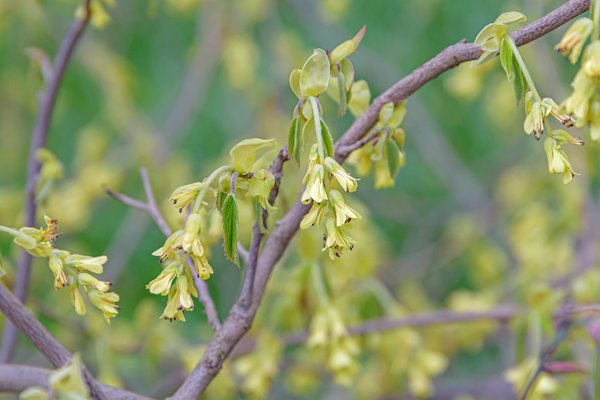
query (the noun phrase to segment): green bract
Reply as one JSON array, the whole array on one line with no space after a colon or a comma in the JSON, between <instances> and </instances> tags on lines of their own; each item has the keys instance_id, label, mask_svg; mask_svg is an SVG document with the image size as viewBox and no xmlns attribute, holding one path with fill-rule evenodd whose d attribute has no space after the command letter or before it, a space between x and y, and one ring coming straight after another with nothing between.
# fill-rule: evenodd
<instances>
[{"instance_id":1,"label":"green bract","mask_svg":"<svg viewBox=\"0 0 600 400\"><path fill-rule=\"evenodd\" d=\"M321 49L315 49L311 57L307 60L299 74L294 70L290 79L290 82L294 76L299 76L298 88L299 86L299 98L305 98L311 96L315 97L327 90L330 76L330 63L326 53ZM296 83L290 83L294 92L298 95L297 90L294 89Z\"/></svg>"},{"instance_id":2,"label":"green bract","mask_svg":"<svg viewBox=\"0 0 600 400\"><path fill-rule=\"evenodd\" d=\"M483 53L477 61L477 65L485 60L490 56L494 55L500 51L502 43L502 40L510 29L511 25L522 22L524 22L528 19L521 13L512 11L501 14L495 21L495 22L484 27L477 36L474 43L482 47Z\"/></svg>"}]
</instances>

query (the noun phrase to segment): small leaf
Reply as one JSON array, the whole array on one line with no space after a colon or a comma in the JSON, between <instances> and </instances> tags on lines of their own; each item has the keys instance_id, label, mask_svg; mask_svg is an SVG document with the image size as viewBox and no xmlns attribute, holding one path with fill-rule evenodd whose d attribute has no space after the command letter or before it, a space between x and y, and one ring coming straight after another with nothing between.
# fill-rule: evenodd
<instances>
[{"instance_id":1,"label":"small leaf","mask_svg":"<svg viewBox=\"0 0 600 400\"><path fill-rule=\"evenodd\" d=\"M303 97L307 97L311 96L315 97L324 92L328 87L330 75L330 63L326 53L321 49L315 49L311 56L303 66L300 76L299 86Z\"/></svg>"},{"instance_id":2,"label":"small leaf","mask_svg":"<svg viewBox=\"0 0 600 400\"><path fill-rule=\"evenodd\" d=\"M288 140L288 149L290 154L294 160L298 161L300 152L300 143L301 139L300 135L301 131L301 124L300 117L295 117L291 122L289 127Z\"/></svg>"},{"instance_id":3,"label":"small leaf","mask_svg":"<svg viewBox=\"0 0 600 400\"><path fill-rule=\"evenodd\" d=\"M290 75L289 82L291 88L294 93L298 98L302 98L302 96L300 88L300 82L301 70L299 69L294 69L291 73Z\"/></svg>"},{"instance_id":4,"label":"small leaf","mask_svg":"<svg viewBox=\"0 0 600 400\"><path fill-rule=\"evenodd\" d=\"M259 230L262 234L266 234L268 233L268 229L266 227L263 222L264 222L262 217L263 211L262 205L260 204L258 200L254 200L254 209L256 221L258 225L259 229Z\"/></svg>"},{"instance_id":5,"label":"small leaf","mask_svg":"<svg viewBox=\"0 0 600 400\"><path fill-rule=\"evenodd\" d=\"M509 41L503 38L500 50L500 58L501 64L503 68L506 73L507 77L510 82L513 82L515 77L514 67L513 65L514 55Z\"/></svg>"},{"instance_id":6,"label":"small leaf","mask_svg":"<svg viewBox=\"0 0 600 400\"><path fill-rule=\"evenodd\" d=\"M320 122L321 126L321 135L323 139L323 143L326 157L327 156L332 157L334 156L334 146L333 139L330 133L329 129L322 119Z\"/></svg>"},{"instance_id":7,"label":"small leaf","mask_svg":"<svg viewBox=\"0 0 600 400\"><path fill-rule=\"evenodd\" d=\"M387 140L387 159L389 171L391 176L394 177L398 171L400 164L400 155L399 157L400 150L398 146L394 140Z\"/></svg>"},{"instance_id":8,"label":"small leaf","mask_svg":"<svg viewBox=\"0 0 600 400\"><path fill-rule=\"evenodd\" d=\"M511 12L506 12L501 14L495 21L495 23L508 25L516 23L525 22L527 21L527 17L523 14L519 12L513 11L509 11Z\"/></svg>"},{"instance_id":9,"label":"small leaf","mask_svg":"<svg viewBox=\"0 0 600 400\"><path fill-rule=\"evenodd\" d=\"M226 198L221 209L223 225L224 248L226 257L239 266L239 260L237 248L238 236L238 209L237 202L233 194L229 193Z\"/></svg>"},{"instance_id":10,"label":"small leaf","mask_svg":"<svg viewBox=\"0 0 600 400\"><path fill-rule=\"evenodd\" d=\"M219 191L217 195L216 201L216 205L219 211L221 211L223 204L226 198L229 193L224 191Z\"/></svg>"},{"instance_id":11,"label":"small leaf","mask_svg":"<svg viewBox=\"0 0 600 400\"><path fill-rule=\"evenodd\" d=\"M350 94L348 103L348 107L353 115L357 116L363 113L369 105L371 97L370 89L369 88L367 82L363 80L358 81L354 82L350 89Z\"/></svg>"},{"instance_id":12,"label":"small leaf","mask_svg":"<svg viewBox=\"0 0 600 400\"><path fill-rule=\"evenodd\" d=\"M338 73L337 77L338 85L339 105L338 112L338 116L342 116L346 113L347 105L347 93L345 87L346 86L345 82L345 78L343 74L342 73Z\"/></svg>"},{"instance_id":13,"label":"small leaf","mask_svg":"<svg viewBox=\"0 0 600 400\"><path fill-rule=\"evenodd\" d=\"M528 90L528 86L525 80L522 70L518 67L516 67L518 64L516 60L517 59L513 59L514 73L514 80L512 80L515 98L518 105L527 91Z\"/></svg>"}]
</instances>

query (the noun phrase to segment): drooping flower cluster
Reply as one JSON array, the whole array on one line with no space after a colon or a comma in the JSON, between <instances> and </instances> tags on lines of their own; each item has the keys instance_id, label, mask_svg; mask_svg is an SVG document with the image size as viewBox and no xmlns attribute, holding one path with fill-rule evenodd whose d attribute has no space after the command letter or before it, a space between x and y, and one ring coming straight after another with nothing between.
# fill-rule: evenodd
<instances>
[{"instance_id":1,"label":"drooping flower cluster","mask_svg":"<svg viewBox=\"0 0 600 400\"><path fill-rule=\"evenodd\" d=\"M299 99L290 127L288 145L291 156L298 160L305 141L315 138L315 143L310 147L308 168L303 180L306 187L301 199L304 204L312 204L311 209L302 221L300 228L306 229L312 226L319 226L323 223L325 227L324 248L331 258L340 257L345 248L352 250L355 243L347 231L347 224L361 216L346 204L342 192L354 192L357 188L357 181L335 160L333 139L322 117L322 111L318 96L327 91L340 104L339 115L344 114L347 107L354 111L369 103L370 94L364 81L354 82L354 70L352 64L347 58L356 51L365 31L364 26L354 38L347 40L329 53L317 48L301 68L293 70L290 76L290 87Z\"/></svg>"},{"instance_id":2,"label":"drooping flower cluster","mask_svg":"<svg viewBox=\"0 0 600 400\"><path fill-rule=\"evenodd\" d=\"M524 97L525 118L523 127L526 134L532 134L535 139L539 140L544 131L548 130L548 138L543 142L548 159L548 169L550 173L563 175L563 182L568 184L576 174L573 170L566 154L560 147L567 143L583 145L582 140L572 138L565 130L552 130L548 117L551 116L565 127L572 127L575 122L569 115L565 114L553 99L541 97L514 41L508 32L517 23L526 21L526 17L518 12L508 12L500 15L495 22L484 27L474 42L483 48L483 53L476 64L498 53L503 68L509 81L513 83L515 95L518 102ZM564 53L581 51L580 43L575 31L586 34L587 29L583 24L570 32L558 48Z\"/></svg>"},{"instance_id":3,"label":"drooping flower cluster","mask_svg":"<svg viewBox=\"0 0 600 400\"><path fill-rule=\"evenodd\" d=\"M307 343L310 347L322 349L326 352L327 356L326 366L334 375L335 380L339 383L347 385L351 384L352 379L358 370L358 364L355 359L359 351L358 343L352 337L348 335L345 325L339 312L333 304L329 303L325 303L320 305L312 319Z\"/></svg>"},{"instance_id":4,"label":"drooping flower cluster","mask_svg":"<svg viewBox=\"0 0 600 400\"><path fill-rule=\"evenodd\" d=\"M576 20L570 27L555 48L568 58L573 65L581 58L581 67L571 84L573 90L571 94L562 105L566 112L574 116L576 127L589 126L591 139L595 141L600 141L600 96L597 91L600 86L600 40L598 6L595 2L592 6L593 19L585 17ZM590 44L583 50L587 39L591 39Z\"/></svg>"},{"instance_id":5,"label":"drooping flower cluster","mask_svg":"<svg viewBox=\"0 0 600 400\"><path fill-rule=\"evenodd\" d=\"M118 314L119 307L115 304L119 301L119 296L115 293L110 291L111 284L97 279L93 274L102 274L103 266L107 260L106 256L93 257L75 254L54 247L55 240L58 236L58 221L45 216L46 228L25 227L18 229L9 228L0 225L0 231L4 231L14 237L14 242L34 257L49 258L49 267L54 276L54 288L59 290L68 286L71 296L71 302L76 312L80 315L86 314L86 306L81 292L85 293L91 303L101 311L107 322Z\"/></svg>"},{"instance_id":6,"label":"drooping flower cluster","mask_svg":"<svg viewBox=\"0 0 600 400\"><path fill-rule=\"evenodd\" d=\"M366 137L373 137L369 143L352 153L349 158L349 162L355 165L357 169L357 173L361 176L367 175L373 166L375 177L375 188L379 189L392 187L394 184L394 178L399 169L405 164L405 154L404 150L405 134L404 129L400 127L406 112L405 101L395 104L391 102L384 105L380 111L378 122L370 131Z\"/></svg>"},{"instance_id":7,"label":"drooping flower cluster","mask_svg":"<svg viewBox=\"0 0 600 400\"><path fill-rule=\"evenodd\" d=\"M167 304L161 318L172 321L177 320L185 321L184 312L193 310L193 297L198 297L193 274L206 281L214 272L208 260L208 249L204 239L205 229L210 223L208 215L216 209L221 213L225 254L232 262L239 263L237 250L238 232L238 212L237 199L249 197L256 203L258 208L271 211L275 208L269 203L269 196L275 181L273 174L263 166L276 146L275 140L249 139L236 144L230 152L231 163L218 168L203 181L184 185L174 190L170 197L171 202L181 214L186 210L187 216L183 227L170 235L161 247L154 252L163 266L161 273L145 287L152 293L168 297ZM194 271L188 269L188 259ZM257 219L262 223L262 218Z\"/></svg>"}]
</instances>

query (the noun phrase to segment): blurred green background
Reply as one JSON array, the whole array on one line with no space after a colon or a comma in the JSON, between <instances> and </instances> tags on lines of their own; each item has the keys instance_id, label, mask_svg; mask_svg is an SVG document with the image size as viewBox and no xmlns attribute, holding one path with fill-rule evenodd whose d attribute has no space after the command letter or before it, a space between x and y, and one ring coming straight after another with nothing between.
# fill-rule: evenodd
<instances>
[{"instance_id":1,"label":"blurred green background","mask_svg":"<svg viewBox=\"0 0 600 400\"><path fill-rule=\"evenodd\" d=\"M102 372L107 382L121 382L150 395L156 383L164 384L181 363L178 357L169 357L156 350L205 342L211 336L200 306L188 316L188 323L143 322L159 315L165 299L150 295L144 286L161 271L151 252L162 244L163 237L147 216L112 200L102 192L102 184L134 197L143 198L138 168L148 167L157 197L170 222L176 224L179 217L166 201L173 188L205 177L237 141L250 137L275 138L284 145L295 99L287 83L290 69L301 66L313 47L333 48L366 24L367 33L353 61L358 78L367 80L374 97L445 47L463 38L472 41L481 28L503 11L520 10L533 20L560 4L558 0L483 1L404 0L400 1L302 0L175 0L119 1L106 8L112 19L103 29L89 27L66 73L55 110L47 147L64 163L64 178L56 184L42 211L59 219L63 233L59 245L84 254L110 256L104 273L121 297L122 312L109 328L94 316L81 320L68 306L68 294L53 291L50 271L36 259L28 303L70 349L81 351L94 370L97 363L111 366ZM363 178L356 196L368 211L367 223L379 240L375 274L409 313L440 308L455 308L456 293L462 293L476 309L498 304L536 305L537 297L549 294L536 283L556 280L577 265L578 247L592 220L583 205L594 212L598 189L596 162L600 149L594 142L568 152L579 175L569 186L563 186L560 177L548 176L543 146L522 133L523 107L515 105L511 88L495 60L475 70L463 65L428 84L408 100L405 123L407 162L390 190L374 191L372 177ZM72 20L77 1L0 1L0 225L21 226L27 149L37 109L36 93L44 87L37 63L28 56L27 48L37 48L52 56ZM449 351L450 365L436 382L448 385L497 378L513 363L514 331L485 331L478 336L484 342L474 350L464 343ZM560 101L568 95L569 83L577 69L552 50L564 31L564 27L523 48L524 57L541 92ZM225 259L217 244L210 259L216 274L207 282L223 317L237 296L242 273ZM325 384L314 392L298 393L286 386L283 367L270 398L380 398ZM589 287L577 291L578 281L565 288L564 297L597 301L598 275L583 276ZM351 123L351 115L336 119L334 102L324 99L329 125L337 139ZM19 253L3 235L0 246L9 275L3 280L10 285ZM17 352L17 362L47 365L24 338ZM145 342L136 328L165 330L151 346L157 354L135 348ZM297 194L298 172L291 167L290 182L282 201L283 210ZM420 340L437 342L432 347L443 352L442 330L424 334ZM403 388L389 388L389 398L402 398ZM240 389L224 397L246 398Z\"/></svg>"}]
</instances>

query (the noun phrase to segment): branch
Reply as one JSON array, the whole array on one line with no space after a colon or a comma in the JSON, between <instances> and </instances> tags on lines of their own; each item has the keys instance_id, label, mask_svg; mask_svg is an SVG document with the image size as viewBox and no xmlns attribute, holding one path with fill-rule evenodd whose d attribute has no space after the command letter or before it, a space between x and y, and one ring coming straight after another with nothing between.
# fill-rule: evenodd
<instances>
[{"instance_id":1,"label":"branch","mask_svg":"<svg viewBox=\"0 0 600 400\"><path fill-rule=\"evenodd\" d=\"M201 360L174 395L173 399L186 399L198 397L217 374L234 347L250 328L273 268L280 259L299 227L300 221L309 210L309 206L302 204L298 198L295 204L273 229L256 262L256 273L253 286L252 301L249 308L241 307L239 299L234 305L223 325L208 345ZM360 116L337 142L335 148L336 159L342 163L350 153L346 149L364 136L375 124L381 107L390 101L397 102L402 101L428 82L448 70L464 62L477 59L481 53L481 49L473 44L461 42L447 48L429 61L395 84L374 100L370 107ZM553 30L589 9L589 0L570 0L540 19L518 31L513 33L514 42L520 46L530 42Z\"/></svg>"},{"instance_id":2,"label":"branch","mask_svg":"<svg viewBox=\"0 0 600 400\"><path fill-rule=\"evenodd\" d=\"M249 306L252 296L256 267L261 244L264 235L261 231L258 220L253 227L253 233L251 245L248 254L245 258L247 262L246 275L244 279L242 290L240 296L240 303L245 309ZM271 172L276 179L269 195L269 204L273 206L279 192L280 184L283 173L283 165L290 157L287 148L283 147L278 154L270 168ZM261 217L262 219L262 226L267 228L268 211L263 208Z\"/></svg>"},{"instance_id":3,"label":"branch","mask_svg":"<svg viewBox=\"0 0 600 400\"><path fill-rule=\"evenodd\" d=\"M143 184L147 202L143 202L132 198L124 194L113 191L107 187L104 187L104 191L109 195L119 201L127 205L149 213L165 237L170 236L172 232L159 209L153 192L148 174L146 168L141 168L140 173ZM194 271L193 263L187 258L188 267L193 271L194 285L198 292L198 298L200 302L204 307L209 324L215 331L220 329L221 325L215 305L207 286L206 282L199 278Z\"/></svg>"},{"instance_id":4,"label":"branch","mask_svg":"<svg viewBox=\"0 0 600 400\"><path fill-rule=\"evenodd\" d=\"M0 283L0 309L11 323L27 336L36 347L50 362L54 367L59 368L72 361L72 355L27 309L20 300L7 289L4 285ZM102 390L102 385L94 379L85 366L82 366L82 372L85 380L89 388L92 398L104 400L115 398ZM145 399L145 397L136 395L131 393L127 393L127 397L133 399ZM0 378L5 376L0 372ZM111 389L121 392L126 393L117 389Z\"/></svg>"},{"instance_id":5,"label":"branch","mask_svg":"<svg viewBox=\"0 0 600 400\"><path fill-rule=\"evenodd\" d=\"M0 392L11 392L18 393L32 386L48 387L48 376L52 371L44 368L20 365L16 365L0 364ZM130 400L148 400L148 398L128 391L100 383L98 385L109 399Z\"/></svg>"},{"instance_id":6,"label":"branch","mask_svg":"<svg viewBox=\"0 0 600 400\"><path fill-rule=\"evenodd\" d=\"M24 226L32 227L36 225L37 206L36 201L36 190L38 177L41 167L41 163L36 156L37 151L46 145L51 120L59 89L68 64L75 48L87 26L91 16L90 5L90 0L84 0L84 14L81 19L76 19L61 43L52 68L52 75L44 92L41 97L40 104L40 109L33 129L31 142L28 157L28 168L25 186L26 190L25 205L24 203L25 222ZM31 270L32 256L27 251L22 251L14 287L15 296L22 301L26 298ZM16 330L10 323L5 326L3 334L2 346L0 350L0 362L8 362L12 357L16 344Z\"/></svg>"},{"instance_id":7,"label":"branch","mask_svg":"<svg viewBox=\"0 0 600 400\"><path fill-rule=\"evenodd\" d=\"M378 333L405 328L420 328L441 325L445 325L490 320L501 322L505 322L526 314L528 310L510 306L502 306L484 311L469 311L465 312L443 311L426 312L399 318L382 318L369 320L346 329L350 336L361 336L373 333ZM559 319L580 314L600 314L600 304L587 305L566 306L554 313L554 318ZM303 344L309 336L309 332L297 332L286 336L281 340L286 346L290 346ZM250 352L255 348L255 339L241 341L234 351L236 357Z\"/></svg>"}]
</instances>

